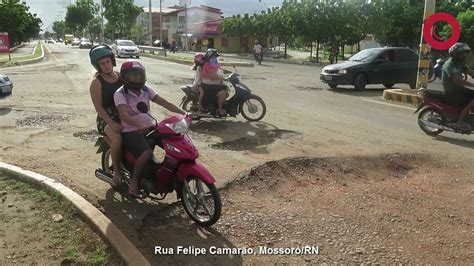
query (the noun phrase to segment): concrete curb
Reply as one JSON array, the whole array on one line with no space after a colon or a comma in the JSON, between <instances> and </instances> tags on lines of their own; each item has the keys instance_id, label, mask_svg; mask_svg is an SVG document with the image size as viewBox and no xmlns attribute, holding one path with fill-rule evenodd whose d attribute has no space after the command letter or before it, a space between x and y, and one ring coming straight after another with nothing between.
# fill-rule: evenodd
<instances>
[{"instance_id":1,"label":"concrete curb","mask_svg":"<svg viewBox=\"0 0 474 266\"><path fill-rule=\"evenodd\" d=\"M13 52L19 48L23 47L25 44L23 43L21 44L16 46L10 49L10 53Z\"/></svg>"},{"instance_id":2,"label":"concrete curb","mask_svg":"<svg viewBox=\"0 0 474 266\"><path fill-rule=\"evenodd\" d=\"M0 68L5 68L14 67L20 65L26 65L35 63L39 62L43 60L45 56L45 46L43 46L43 44L39 42L39 43L42 47L42 53L39 57L31 59L15 61L19 65L5 66L4 66L5 64L9 62L10 61L3 62L5 63L0 64ZM33 54L35 50L34 48L33 52Z\"/></svg>"},{"instance_id":3,"label":"concrete curb","mask_svg":"<svg viewBox=\"0 0 474 266\"><path fill-rule=\"evenodd\" d=\"M25 170L19 167L1 162L0 163L0 173L3 173L40 187L40 188L49 190L60 193L63 197L75 206L93 229L116 250L123 260L128 265L150 265L143 255L138 250L116 226L101 212L90 203L78 194L62 184L50 178L31 171Z\"/></svg>"},{"instance_id":4,"label":"concrete curb","mask_svg":"<svg viewBox=\"0 0 474 266\"><path fill-rule=\"evenodd\" d=\"M191 60L188 60L172 58L156 56L157 55L151 55L142 53L140 56L144 56L150 58L166 61L192 66L195 63ZM228 66L245 67L254 67L254 63L238 62L220 62L218 63L222 66Z\"/></svg>"},{"instance_id":5,"label":"concrete curb","mask_svg":"<svg viewBox=\"0 0 474 266\"><path fill-rule=\"evenodd\" d=\"M388 90L384 90L383 97L385 100L390 101L396 101L408 104L414 105L416 106L421 100L417 95L415 91L403 89L390 89Z\"/></svg>"}]
</instances>

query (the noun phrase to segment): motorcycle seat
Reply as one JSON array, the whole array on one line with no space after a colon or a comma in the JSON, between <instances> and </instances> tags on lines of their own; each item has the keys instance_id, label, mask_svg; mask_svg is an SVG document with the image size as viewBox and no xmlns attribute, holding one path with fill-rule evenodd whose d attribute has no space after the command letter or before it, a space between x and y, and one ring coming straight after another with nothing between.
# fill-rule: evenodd
<instances>
[{"instance_id":1,"label":"motorcycle seat","mask_svg":"<svg viewBox=\"0 0 474 266\"><path fill-rule=\"evenodd\" d=\"M445 97L444 92L436 91L432 90L428 90L426 91L425 92L426 96L434 100L438 101L442 103L445 103Z\"/></svg>"}]
</instances>

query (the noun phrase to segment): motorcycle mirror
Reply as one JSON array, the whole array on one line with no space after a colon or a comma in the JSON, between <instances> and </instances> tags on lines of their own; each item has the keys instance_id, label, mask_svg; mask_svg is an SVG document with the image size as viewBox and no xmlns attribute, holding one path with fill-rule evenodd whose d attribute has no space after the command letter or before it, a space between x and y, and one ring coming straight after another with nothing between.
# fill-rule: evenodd
<instances>
[{"instance_id":1,"label":"motorcycle mirror","mask_svg":"<svg viewBox=\"0 0 474 266\"><path fill-rule=\"evenodd\" d=\"M148 113L148 106L143 102L139 102L137 105L137 109L142 113Z\"/></svg>"}]
</instances>

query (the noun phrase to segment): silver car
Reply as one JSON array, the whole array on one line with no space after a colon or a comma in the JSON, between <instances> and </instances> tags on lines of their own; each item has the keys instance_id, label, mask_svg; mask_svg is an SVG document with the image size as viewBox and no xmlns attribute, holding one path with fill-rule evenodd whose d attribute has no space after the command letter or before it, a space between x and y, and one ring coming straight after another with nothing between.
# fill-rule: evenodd
<instances>
[{"instance_id":1,"label":"silver car","mask_svg":"<svg viewBox=\"0 0 474 266\"><path fill-rule=\"evenodd\" d=\"M114 53L117 57L134 57L139 58L140 52L139 48L138 47L133 41L129 40L116 40L112 46L112 49Z\"/></svg>"},{"instance_id":2,"label":"silver car","mask_svg":"<svg viewBox=\"0 0 474 266\"><path fill-rule=\"evenodd\" d=\"M4 75L0 74L0 98L2 98L10 96L12 93L13 85L12 83L6 75Z\"/></svg>"}]
</instances>

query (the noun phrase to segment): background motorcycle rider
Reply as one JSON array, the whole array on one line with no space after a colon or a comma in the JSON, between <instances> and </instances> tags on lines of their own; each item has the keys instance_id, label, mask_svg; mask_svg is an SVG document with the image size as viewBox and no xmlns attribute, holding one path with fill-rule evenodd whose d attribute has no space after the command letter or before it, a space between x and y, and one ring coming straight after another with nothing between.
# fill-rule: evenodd
<instances>
[{"instance_id":1,"label":"background motorcycle rider","mask_svg":"<svg viewBox=\"0 0 474 266\"><path fill-rule=\"evenodd\" d=\"M202 87L200 84L196 84L196 80L198 80L196 76L198 75L202 75L202 66L203 68L205 62L205 58L204 54L200 53L196 53L194 57L194 65L192 69L192 70L196 71L195 76L195 81L193 85L193 90L199 94L198 102L199 110L201 111L205 111L203 106L202 105L202 101L204 96L204 92Z\"/></svg>"},{"instance_id":2,"label":"background motorcycle rider","mask_svg":"<svg viewBox=\"0 0 474 266\"><path fill-rule=\"evenodd\" d=\"M225 101L229 94L227 86L223 83L224 77L222 69L220 69L218 62L218 56L220 56L215 49L208 49L205 55L205 64L201 67L197 67L194 81L193 86L202 86L203 92L203 100L208 103L212 103L217 95L218 104L217 115L222 116L226 116L226 113L223 107Z\"/></svg>"},{"instance_id":3,"label":"background motorcycle rider","mask_svg":"<svg viewBox=\"0 0 474 266\"><path fill-rule=\"evenodd\" d=\"M263 58L262 52L263 46L258 42L260 41L256 40L253 49L256 59L259 55L260 56Z\"/></svg>"},{"instance_id":4,"label":"background motorcycle rider","mask_svg":"<svg viewBox=\"0 0 474 266\"><path fill-rule=\"evenodd\" d=\"M144 102L149 107L151 101L165 108L169 111L185 115L186 113L176 106L158 95L156 92L145 84L146 78L146 72L144 67L140 62L133 60L128 60L122 64L120 74L124 84L114 95L115 103L121 118L122 128L122 135L124 148L131 152L136 159L131 183L129 185L129 195L136 197L140 197L139 193L140 189L140 176L144 167L152 157L152 151L145 137L145 135L153 124L153 120L148 114L142 113L137 109L137 103Z\"/></svg>"},{"instance_id":5,"label":"background motorcycle rider","mask_svg":"<svg viewBox=\"0 0 474 266\"><path fill-rule=\"evenodd\" d=\"M469 75L474 76L474 71L469 71L466 65L466 60L471 51L470 47L464 43L456 43L448 51L451 57L443 66L442 70L443 72L442 77L443 87L447 104L463 109L459 118L456 129L461 130L470 130L470 126L464 123L464 118L474 106L474 91L465 87L474 87L474 83L463 80L462 74L467 72Z\"/></svg>"},{"instance_id":6,"label":"background motorcycle rider","mask_svg":"<svg viewBox=\"0 0 474 266\"><path fill-rule=\"evenodd\" d=\"M90 92L91 98L98 115L96 121L97 125L97 129L100 134L109 138L110 142L111 155L114 168L114 185L120 184L122 178L119 160L120 156L122 138L120 133L122 128L121 128L119 115L114 102L114 92L123 85L118 73L112 69L116 64L115 57L110 47L103 45L99 45L91 48L89 54L91 63L97 71L90 85Z\"/></svg>"}]
</instances>

